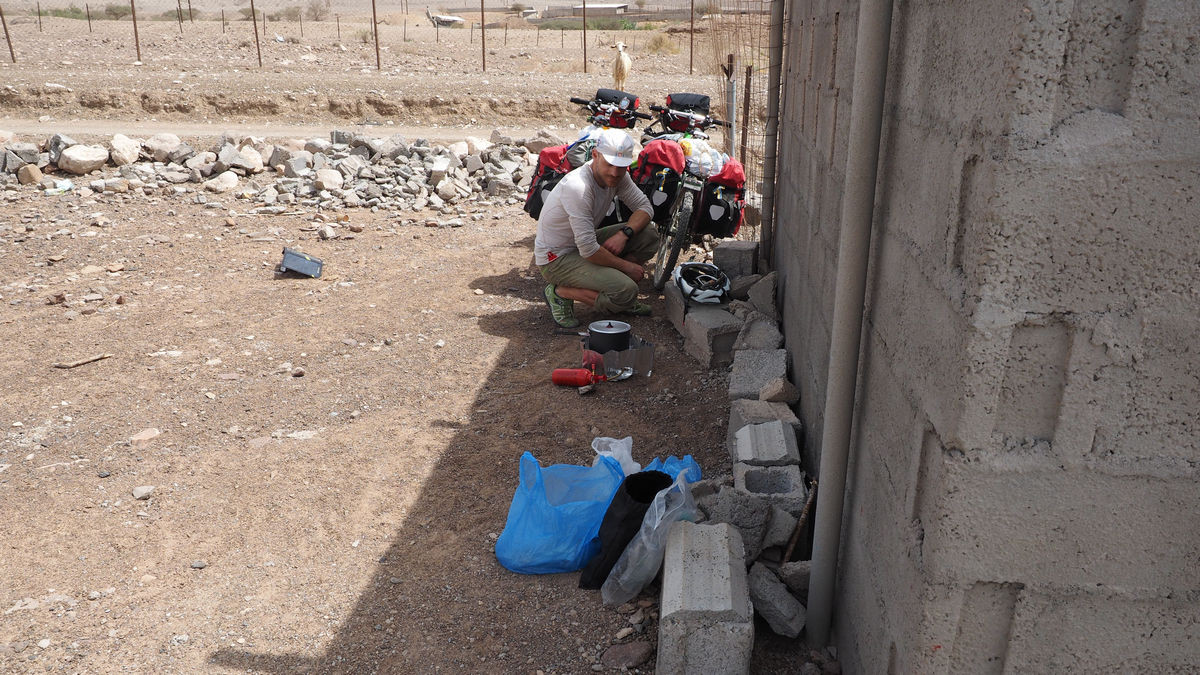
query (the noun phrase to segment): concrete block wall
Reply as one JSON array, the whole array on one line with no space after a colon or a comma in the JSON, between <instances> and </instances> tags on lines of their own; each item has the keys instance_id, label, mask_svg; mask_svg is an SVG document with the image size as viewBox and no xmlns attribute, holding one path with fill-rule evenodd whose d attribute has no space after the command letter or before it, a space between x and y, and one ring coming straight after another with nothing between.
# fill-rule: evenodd
<instances>
[{"instance_id":1,"label":"concrete block wall","mask_svg":"<svg viewBox=\"0 0 1200 675\"><path fill-rule=\"evenodd\" d=\"M961 2L895 3L853 458L849 475L835 629L843 665L849 672L1043 672L1187 670L1200 660L1200 422L1200 361L1194 343L1200 322L1200 5L1182 0L966 0ZM776 248L784 332L801 396L805 460L814 469L819 461L858 4L844 0L797 0L789 5Z\"/></svg>"}]
</instances>

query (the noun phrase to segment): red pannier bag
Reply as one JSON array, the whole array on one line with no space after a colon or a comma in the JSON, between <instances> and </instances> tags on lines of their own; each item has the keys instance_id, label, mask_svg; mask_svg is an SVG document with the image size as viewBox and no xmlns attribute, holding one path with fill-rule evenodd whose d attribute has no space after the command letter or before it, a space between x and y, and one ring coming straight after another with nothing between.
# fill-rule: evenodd
<instances>
[{"instance_id":1,"label":"red pannier bag","mask_svg":"<svg viewBox=\"0 0 1200 675\"><path fill-rule=\"evenodd\" d=\"M698 234L709 234L716 238L734 237L742 224L745 201L745 174L743 165L736 159L730 158L719 172L706 180L701 192L699 212L696 216L696 226Z\"/></svg>"},{"instance_id":2,"label":"red pannier bag","mask_svg":"<svg viewBox=\"0 0 1200 675\"><path fill-rule=\"evenodd\" d=\"M536 168L523 208L529 215L535 219L539 218L542 209L549 194L558 183L572 168L567 159L567 152L570 145L563 145L547 147L540 151Z\"/></svg>"}]
</instances>

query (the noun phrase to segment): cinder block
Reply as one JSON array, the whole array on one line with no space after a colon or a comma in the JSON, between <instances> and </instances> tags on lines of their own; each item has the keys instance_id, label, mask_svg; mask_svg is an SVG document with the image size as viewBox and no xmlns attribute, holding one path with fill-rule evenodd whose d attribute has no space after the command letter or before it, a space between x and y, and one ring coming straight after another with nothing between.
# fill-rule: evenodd
<instances>
[{"instance_id":1,"label":"cinder block","mask_svg":"<svg viewBox=\"0 0 1200 675\"><path fill-rule=\"evenodd\" d=\"M765 499L795 515L800 515L807 497L807 491L803 475L798 466L784 466L756 467L738 463L734 467L734 488Z\"/></svg>"},{"instance_id":2,"label":"cinder block","mask_svg":"<svg viewBox=\"0 0 1200 675\"><path fill-rule=\"evenodd\" d=\"M742 542L736 529L728 525L707 525L679 522L673 526L668 537L664 560L658 649L656 672L664 675L749 673L754 631Z\"/></svg>"},{"instance_id":3,"label":"cinder block","mask_svg":"<svg viewBox=\"0 0 1200 675\"><path fill-rule=\"evenodd\" d=\"M770 350L743 350L735 352L729 385L729 400L757 399L764 386L776 379L787 375L788 355L785 349L772 349Z\"/></svg>"},{"instance_id":4,"label":"cinder block","mask_svg":"<svg viewBox=\"0 0 1200 675\"><path fill-rule=\"evenodd\" d=\"M683 333L686 302L681 291L676 284L669 282L663 287L663 292L667 315L672 324L681 336Z\"/></svg>"},{"instance_id":5,"label":"cinder block","mask_svg":"<svg viewBox=\"0 0 1200 675\"><path fill-rule=\"evenodd\" d=\"M733 361L733 344L741 328L741 321L725 310L707 306L694 306L689 309L685 317L683 334L685 351L703 364L706 368L723 367Z\"/></svg>"},{"instance_id":6,"label":"cinder block","mask_svg":"<svg viewBox=\"0 0 1200 675\"><path fill-rule=\"evenodd\" d=\"M784 338L775 321L757 311L747 317L734 343L734 350L771 350L781 348L784 343Z\"/></svg>"},{"instance_id":7,"label":"cinder block","mask_svg":"<svg viewBox=\"0 0 1200 675\"><path fill-rule=\"evenodd\" d=\"M777 402L770 402L747 399L743 399L730 402L730 415L726 442L729 449L735 443L735 433L745 425L768 422L774 420L780 420L791 426L798 436L802 430L802 423L787 405Z\"/></svg>"},{"instance_id":8,"label":"cinder block","mask_svg":"<svg viewBox=\"0 0 1200 675\"><path fill-rule=\"evenodd\" d=\"M733 463L742 463L753 466L799 465L799 454L794 429L779 419L764 423L747 425L735 432Z\"/></svg>"},{"instance_id":9,"label":"cinder block","mask_svg":"<svg viewBox=\"0 0 1200 675\"><path fill-rule=\"evenodd\" d=\"M713 264L722 270L730 279L754 274L758 247L758 242L731 240L719 242L713 252Z\"/></svg>"},{"instance_id":10,"label":"cinder block","mask_svg":"<svg viewBox=\"0 0 1200 675\"><path fill-rule=\"evenodd\" d=\"M758 557L762 549L762 542L769 523L771 504L763 495L755 495L739 489L725 488L716 493L697 500L698 506L707 517L710 523L726 523L734 527L739 531L747 558L751 560Z\"/></svg>"},{"instance_id":11,"label":"cinder block","mask_svg":"<svg viewBox=\"0 0 1200 675\"><path fill-rule=\"evenodd\" d=\"M806 623L806 609L789 591L776 575L760 563L755 563L751 568L748 579L749 590L755 611L764 618L775 633L792 638L797 637Z\"/></svg>"}]
</instances>

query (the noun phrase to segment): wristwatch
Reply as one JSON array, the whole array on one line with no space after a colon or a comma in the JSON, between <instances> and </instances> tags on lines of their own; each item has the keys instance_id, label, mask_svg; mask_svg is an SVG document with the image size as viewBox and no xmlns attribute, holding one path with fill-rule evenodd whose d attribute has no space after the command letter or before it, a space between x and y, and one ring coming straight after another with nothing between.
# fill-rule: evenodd
<instances>
[{"instance_id":1,"label":"wristwatch","mask_svg":"<svg viewBox=\"0 0 1200 675\"><path fill-rule=\"evenodd\" d=\"M620 232L622 232L627 238L631 239L634 237L635 233L634 229L627 225L620 227Z\"/></svg>"}]
</instances>

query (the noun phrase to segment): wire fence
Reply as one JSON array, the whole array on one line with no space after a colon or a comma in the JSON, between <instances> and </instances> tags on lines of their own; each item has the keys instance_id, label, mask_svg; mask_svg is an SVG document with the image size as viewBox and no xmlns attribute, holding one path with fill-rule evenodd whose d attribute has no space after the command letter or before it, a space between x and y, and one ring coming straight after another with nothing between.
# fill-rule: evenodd
<instances>
[{"instance_id":1,"label":"wire fence","mask_svg":"<svg viewBox=\"0 0 1200 675\"><path fill-rule=\"evenodd\" d=\"M282 47L271 43L316 39L375 46L375 66L382 67L377 40L387 40L400 49L424 49L427 43L479 43L481 22L488 26L487 46L547 47L584 53L586 45L601 46L623 41L636 53L649 51L671 54L696 74L723 73L723 91L712 94L715 115L735 122L734 141L721 148L744 162L751 193L761 192L766 119L770 0L635 0L622 11L596 3L588 16L587 42L569 21L578 21L577 1L556 2L533 13L521 2L487 0L481 5L462 0L411 7L408 0L121 0L0 0L9 33L30 45L46 18L86 20L89 33L97 22L130 22L135 13L144 37L176 29L181 35L217 32L234 40L229 46L256 53L260 64L265 51ZM213 57L209 48L197 47L195 54L180 53L180 45L172 45L173 59L199 62ZM436 26L430 15L454 15L464 20L458 25ZM44 36L29 58L53 59ZM114 59L129 58L132 45L113 46ZM552 14L568 16L567 21L543 18ZM136 56L140 62L146 45L138 44ZM486 67L486 53L480 49L481 68ZM320 68L320 64L304 63L304 68ZM136 41L131 25L129 43ZM579 70L585 61L579 53Z\"/></svg>"}]
</instances>

